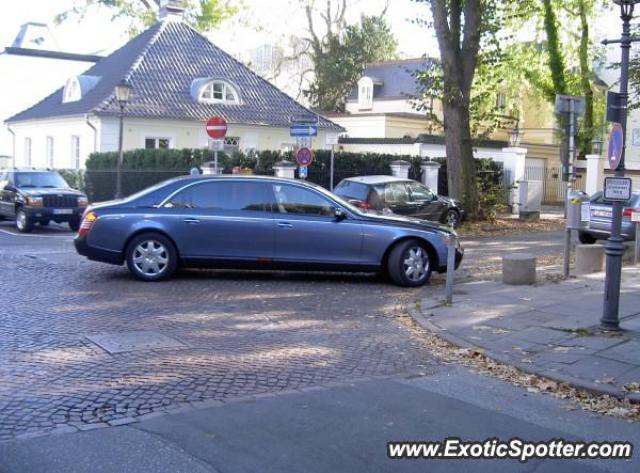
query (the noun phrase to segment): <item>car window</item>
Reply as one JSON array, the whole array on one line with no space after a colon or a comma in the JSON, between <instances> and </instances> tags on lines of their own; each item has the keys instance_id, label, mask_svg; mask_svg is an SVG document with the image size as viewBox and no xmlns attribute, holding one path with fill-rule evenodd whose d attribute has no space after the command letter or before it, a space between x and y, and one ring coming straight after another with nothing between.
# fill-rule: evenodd
<instances>
[{"instance_id":1,"label":"car window","mask_svg":"<svg viewBox=\"0 0 640 473\"><path fill-rule=\"evenodd\" d=\"M19 172L15 174L15 184L17 187L28 188L67 188L69 187L67 183L57 172Z\"/></svg>"},{"instance_id":2,"label":"car window","mask_svg":"<svg viewBox=\"0 0 640 473\"><path fill-rule=\"evenodd\" d=\"M433 200L434 194L431 190L424 186L418 183L409 183L408 186L412 202L413 201L429 201Z\"/></svg>"},{"instance_id":3,"label":"car window","mask_svg":"<svg viewBox=\"0 0 640 473\"><path fill-rule=\"evenodd\" d=\"M265 211L270 210L269 186L265 183L255 182L229 181L231 182L209 182L192 185L181 191L171 198L166 206L177 208L191 208L226 211Z\"/></svg>"},{"instance_id":4,"label":"car window","mask_svg":"<svg viewBox=\"0 0 640 473\"><path fill-rule=\"evenodd\" d=\"M301 187L283 184L274 184L273 187L277 208L280 213L316 216L322 216L333 217L334 213L334 206L332 202L315 192Z\"/></svg>"},{"instance_id":5,"label":"car window","mask_svg":"<svg viewBox=\"0 0 640 473\"><path fill-rule=\"evenodd\" d=\"M385 203L405 203L409 202L409 195L407 187L404 182L393 182L385 185Z\"/></svg>"},{"instance_id":6,"label":"car window","mask_svg":"<svg viewBox=\"0 0 640 473\"><path fill-rule=\"evenodd\" d=\"M334 190L335 193L340 196L363 201L367 201L369 194L370 189L368 185L361 183L351 181L347 180L343 180Z\"/></svg>"}]
</instances>

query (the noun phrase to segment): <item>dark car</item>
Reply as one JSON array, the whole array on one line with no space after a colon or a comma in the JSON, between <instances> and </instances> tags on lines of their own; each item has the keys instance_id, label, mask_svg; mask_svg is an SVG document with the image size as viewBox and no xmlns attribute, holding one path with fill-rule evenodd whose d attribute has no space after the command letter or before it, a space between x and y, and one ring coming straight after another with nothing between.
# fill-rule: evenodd
<instances>
[{"instance_id":1,"label":"dark car","mask_svg":"<svg viewBox=\"0 0 640 473\"><path fill-rule=\"evenodd\" d=\"M385 271L395 283L405 286L420 286L428 281L432 271L446 272L447 246L454 232L448 227L415 219L367 214L319 186L290 179L248 176L188 176L167 181L125 199L91 206L85 213L75 243L77 251L90 259L120 265L126 263L132 274L141 279L150 281L168 278L178 266L191 267L198 266L232 268L363 271ZM463 254L458 245L456 260L459 265Z\"/></svg>"},{"instance_id":2,"label":"dark car","mask_svg":"<svg viewBox=\"0 0 640 473\"><path fill-rule=\"evenodd\" d=\"M609 201L605 200L603 192L597 192L590 197L589 208L589 220L586 228L579 231L579 241L584 244L591 244L600 239L606 239L610 236L612 220L612 213L613 203ZM629 201L623 203L623 209L621 231L622 238L626 241L635 241L635 223L631 221L631 216L632 212L640 212L640 193L634 193Z\"/></svg>"},{"instance_id":3,"label":"dark car","mask_svg":"<svg viewBox=\"0 0 640 473\"><path fill-rule=\"evenodd\" d=\"M15 220L18 230L23 233L30 232L36 223L46 227L52 220L59 223L67 222L71 229L76 232L79 228L81 217L88 204L87 196L79 191L72 189L58 172L50 170L26 169L13 168L8 170L0 171L0 218Z\"/></svg>"},{"instance_id":4,"label":"dark car","mask_svg":"<svg viewBox=\"0 0 640 473\"><path fill-rule=\"evenodd\" d=\"M362 209L383 212L389 210L396 214L443 223L455 227L461 220L464 213L458 202L449 198L440 196L425 186L413 180L397 178L392 176L381 175L379 176L364 176L348 178L341 181L334 191L338 195Z\"/></svg>"}]
</instances>

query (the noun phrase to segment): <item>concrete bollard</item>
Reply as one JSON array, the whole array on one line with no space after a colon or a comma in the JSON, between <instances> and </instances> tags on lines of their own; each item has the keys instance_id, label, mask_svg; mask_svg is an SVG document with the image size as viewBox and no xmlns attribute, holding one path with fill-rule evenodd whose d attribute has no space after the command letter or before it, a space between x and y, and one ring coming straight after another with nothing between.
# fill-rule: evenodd
<instances>
[{"instance_id":1,"label":"concrete bollard","mask_svg":"<svg viewBox=\"0 0 640 473\"><path fill-rule=\"evenodd\" d=\"M514 253L503 256L503 267L502 271L503 279L503 283L511 285L531 285L536 283L536 257L527 253Z\"/></svg>"},{"instance_id":2,"label":"concrete bollard","mask_svg":"<svg viewBox=\"0 0 640 473\"><path fill-rule=\"evenodd\" d=\"M604 246L600 244L577 244L575 248L575 274L589 274L603 271L604 261Z\"/></svg>"}]
</instances>

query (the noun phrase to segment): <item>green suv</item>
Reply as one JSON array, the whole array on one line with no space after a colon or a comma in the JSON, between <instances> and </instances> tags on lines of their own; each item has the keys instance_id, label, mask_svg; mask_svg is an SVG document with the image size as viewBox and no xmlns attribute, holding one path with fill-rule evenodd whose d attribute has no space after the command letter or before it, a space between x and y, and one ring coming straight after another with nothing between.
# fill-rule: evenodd
<instances>
[{"instance_id":1,"label":"green suv","mask_svg":"<svg viewBox=\"0 0 640 473\"><path fill-rule=\"evenodd\" d=\"M0 170L0 219L9 219L14 220L19 231L25 233L30 232L36 223L46 227L52 220L58 223L67 222L73 231L78 231L81 217L88 204L87 196L79 191L70 187L60 174L52 170L10 168L6 170Z\"/></svg>"}]
</instances>

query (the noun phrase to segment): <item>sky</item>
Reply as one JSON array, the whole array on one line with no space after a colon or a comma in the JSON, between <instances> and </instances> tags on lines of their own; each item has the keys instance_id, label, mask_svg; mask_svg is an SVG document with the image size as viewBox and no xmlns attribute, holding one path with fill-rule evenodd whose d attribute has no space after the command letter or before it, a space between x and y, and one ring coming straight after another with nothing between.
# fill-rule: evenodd
<instances>
[{"instance_id":1,"label":"sky","mask_svg":"<svg viewBox=\"0 0 640 473\"><path fill-rule=\"evenodd\" d=\"M82 53L102 53L111 51L125 43L128 39L125 20L112 21L110 11L103 7L94 9L83 19L73 18L60 25L55 25L53 20L56 14L73 6L75 0L21 0L15 3L4 0L6 5L0 18L0 47L10 46L22 23L31 21L49 23L56 39L63 51ZM292 8L292 0L243 0L249 11L238 21L227 22L220 30L212 33L210 37L216 44L232 54L238 55L250 49L266 43L277 43L290 34L302 30L305 26L304 14L300 9ZM424 14L428 7L428 3L409 0L390 0L386 17L399 43L400 57L417 57L425 55L437 57L438 51L434 33L423 26L414 24L410 21ZM613 8L600 14L596 24L592 25L595 36L610 35L617 36L620 29L620 20ZM348 20L355 21L360 14L378 14L383 7L385 0L353 0ZM611 58L619 57L616 47L610 47Z\"/></svg>"}]
</instances>

